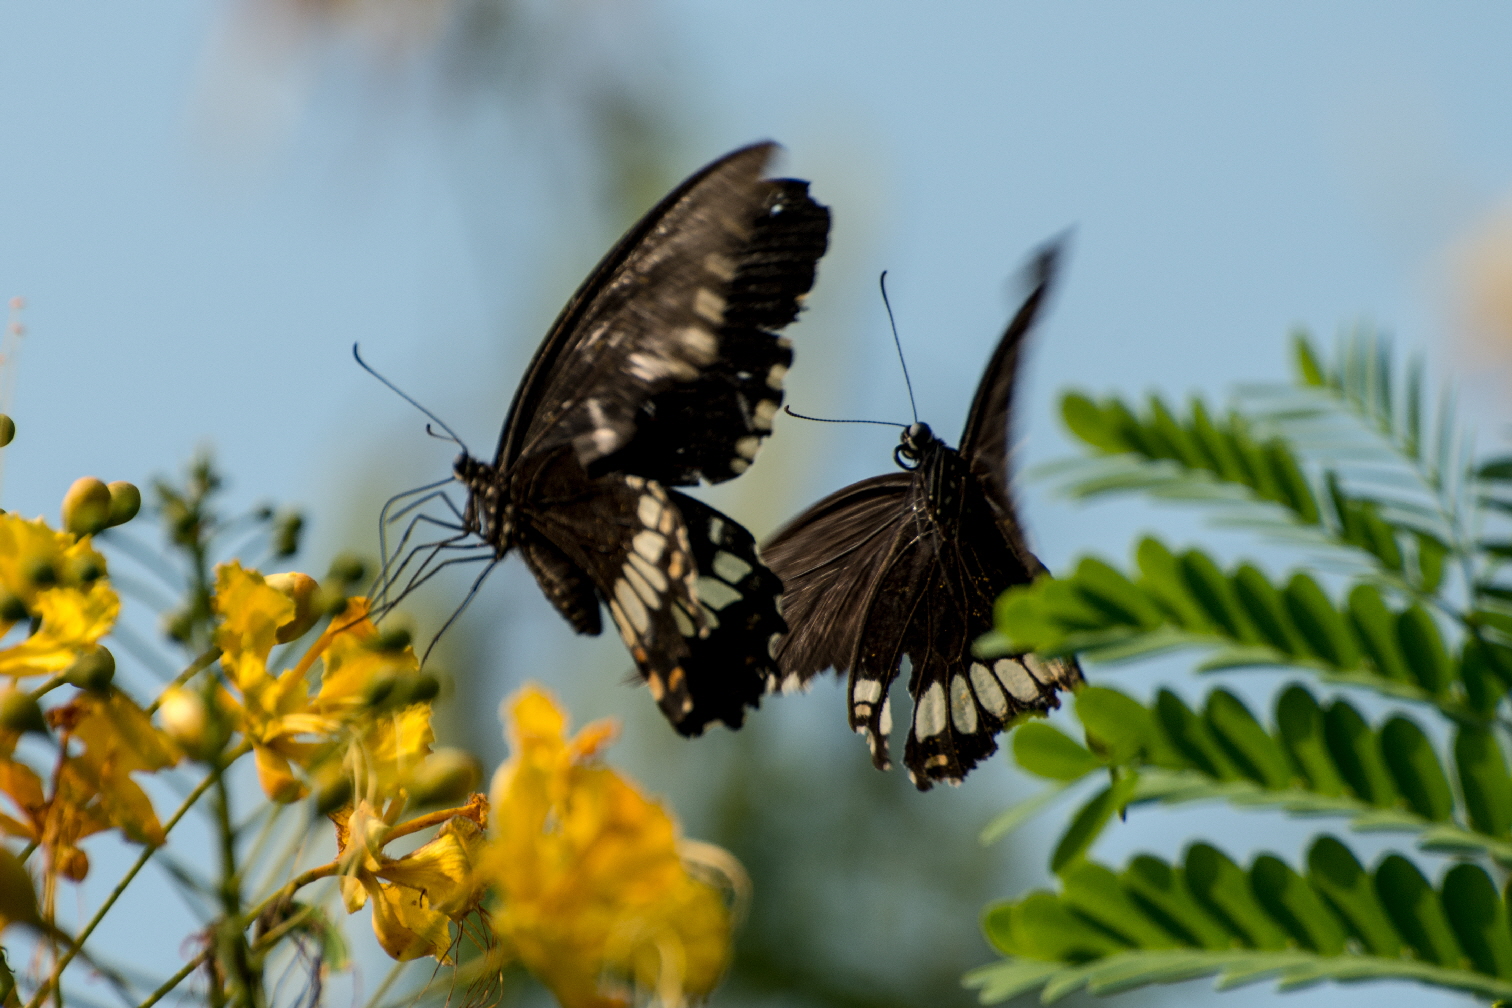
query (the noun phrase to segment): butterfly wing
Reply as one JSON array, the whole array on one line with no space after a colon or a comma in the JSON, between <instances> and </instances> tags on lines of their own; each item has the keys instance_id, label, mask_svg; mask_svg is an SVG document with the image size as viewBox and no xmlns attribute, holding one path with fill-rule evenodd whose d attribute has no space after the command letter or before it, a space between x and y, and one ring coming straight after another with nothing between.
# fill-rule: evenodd
<instances>
[{"instance_id":1,"label":"butterfly wing","mask_svg":"<svg viewBox=\"0 0 1512 1008\"><path fill-rule=\"evenodd\" d=\"M812 285L815 263L825 249L829 213L807 197L805 184L761 177L776 145L759 144L732 153L698 172L657 206L618 243L564 308L527 372L502 433L496 467L503 472L524 458L568 443L591 476L617 470L661 479L670 469L696 480L698 466L721 454L723 465L741 456L741 439L754 434L728 423L665 424L627 456L610 460L632 444L642 422L658 413L652 400L680 385L692 384L682 402L696 418L704 405L717 411L745 408L759 442L762 415L768 428L776 406L762 407L755 385L780 377L791 355L759 326L783 326L796 315L799 298ZM717 396L710 385L721 370L749 376ZM692 458L673 463L691 442L699 445Z\"/></svg>"},{"instance_id":2,"label":"butterfly wing","mask_svg":"<svg viewBox=\"0 0 1512 1008\"><path fill-rule=\"evenodd\" d=\"M784 585L783 615L791 629L776 645L780 682L785 691L801 686L826 669L848 672L865 625L874 590L899 539L908 532L907 512L912 476L902 471L861 481L821 500L784 526L762 547L762 557Z\"/></svg>"},{"instance_id":3,"label":"butterfly wing","mask_svg":"<svg viewBox=\"0 0 1512 1008\"><path fill-rule=\"evenodd\" d=\"M1013 399L1023 347L1049 295L1062 253L1061 243L1054 242L1041 249L1032 259L1025 272L1029 292L1007 327L985 370L974 397L958 450L981 480L1007 534L1021 557L1030 558L1022 536L1011 491L1009 466L1011 443L1010 435Z\"/></svg>"}]
</instances>

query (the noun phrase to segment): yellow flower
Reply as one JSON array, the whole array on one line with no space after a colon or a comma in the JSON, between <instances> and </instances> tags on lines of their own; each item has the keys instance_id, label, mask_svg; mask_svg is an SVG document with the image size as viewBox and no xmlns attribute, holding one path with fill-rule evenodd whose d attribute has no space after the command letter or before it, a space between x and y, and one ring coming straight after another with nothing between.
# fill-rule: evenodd
<instances>
[{"instance_id":1,"label":"yellow flower","mask_svg":"<svg viewBox=\"0 0 1512 1008\"><path fill-rule=\"evenodd\" d=\"M77 753L62 758L53 776L53 795L45 795L41 778L27 766L10 758L15 739L0 747L0 789L10 800L22 818L0 815L0 832L38 843L48 854L49 880L61 875L77 882L86 876L90 862L78 842L91 835L114 827L135 843L162 844L166 837L146 792L131 778L132 773L156 771L176 764L179 752L167 736L152 726L146 713L120 692L105 694L82 692L66 705L48 711L48 720L60 734L60 750Z\"/></svg>"},{"instance_id":2,"label":"yellow flower","mask_svg":"<svg viewBox=\"0 0 1512 1008\"><path fill-rule=\"evenodd\" d=\"M478 907L478 896L475 866L482 843L486 806L480 794L469 805L442 813L441 828L434 838L411 853L394 860L382 852L384 843L435 824L437 816L428 816L391 828L365 800L332 817L337 822L338 845L345 871L340 878L343 901L349 913L355 912L372 899L374 930L382 947L393 959L404 961L430 955L446 963L453 940L449 922L459 921Z\"/></svg>"},{"instance_id":3,"label":"yellow flower","mask_svg":"<svg viewBox=\"0 0 1512 1008\"><path fill-rule=\"evenodd\" d=\"M119 613L119 600L104 576L107 564L86 538L51 530L42 520L29 521L10 513L0 514L0 621L0 637L23 618L34 617L39 621L38 629L21 642L0 651L0 675L16 678L56 674L70 667L81 652L91 650L110 631Z\"/></svg>"},{"instance_id":4,"label":"yellow flower","mask_svg":"<svg viewBox=\"0 0 1512 1008\"><path fill-rule=\"evenodd\" d=\"M511 758L496 774L492 796L492 828L481 871L501 899L491 921L507 950L549 987L564 1008L620 1008L633 1002L636 991L655 991L665 1006L708 995L728 964L733 920L722 889L691 874L685 859L689 851L669 813L596 757L614 740L615 728L607 722L592 723L568 740L565 715L541 688L529 685L507 702ZM744 877L734 859L720 853L719 863L732 885Z\"/></svg>"},{"instance_id":5,"label":"yellow flower","mask_svg":"<svg viewBox=\"0 0 1512 1008\"><path fill-rule=\"evenodd\" d=\"M326 780L345 774L353 783L355 793L377 807L387 800L403 804L405 782L413 769L429 754L433 739L428 702L384 705L371 702L376 684L418 674L418 662L411 647L385 652L370 646L380 633L368 618L367 599L351 598L344 613L335 618L294 667L274 675L266 665L281 629L297 620L295 601L255 572L230 562L217 568L216 611L223 617L215 638L222 651L221 664L239 696L225 697L245 737L252 743L260 784L274 801L291 802L307 795L311 787L298 771ZM317 662L323 663L318 688L311 687L310 675Z\"/></svg>"}]
</instances>

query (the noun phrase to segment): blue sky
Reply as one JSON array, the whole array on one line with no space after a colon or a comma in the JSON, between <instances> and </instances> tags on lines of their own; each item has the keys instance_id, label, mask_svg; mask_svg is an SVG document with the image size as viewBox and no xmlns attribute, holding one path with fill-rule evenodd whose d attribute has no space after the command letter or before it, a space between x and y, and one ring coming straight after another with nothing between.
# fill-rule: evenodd
<instances>
[{"instance_id":1,"label":"blue sky","mask_svg":"<svg viewBox=\"0 0 1512 1008\"><path fill-rule=\"evenodd\" d=\"M214 445L241 503L270 498L310 509L312 571L333 552L368 540L373 499L448 473L452 451L425 436L416 415L351 364L350 345L449 420L478 451L491 444L521 367L552 314L614 236L585 141L553 118L578 67L602 72L655 107L668 136L659 158L671 181L732 147L770 136L789 148L784 171L806 178L835 214L834 245L796 339L789 403L818 414L906 420L907 402L874 281L885 268L923 419L953 439L1010 303L1009 279L1031 247L1074 227L1068 270L1033 356L1019 414L1022 464L1066 451L1052 408L1060 389L1208 391L1285 374L1286 331L1300 323L1327 337L1340 325L1373 319L1466 386L1473 411L1487 425L1505 425L1507 374L1456 345L1454 247L1503 203L1512 184L1512 11L1493 3L1243 3L805 2L522 5L557 40L518 57L546 84L500 105L445 88L429 67L343 44L267 78L231 62L229 7L166 1L146 6L0 4L0 295L29 299L0 507L49 516L75 476L145 481L175 468L198 444ZM556 681L586 718L642 701L620 685L615 647L573 641L514 564L480 603L508 614L472 618L488 659ZM888 467L893 435L882 429L782 421L762 467L713 497L764 531L817 495ZM1129 507L1074 508L1030 486L1023 493L1032 539L1052 568L1092 549L1121 554L1134 531L1153 525L1195 535L1186 518ZM683 777L635 739L634 719L625 745L651 788L678 793ZM1413 989L1302 994L1302 999L1426 998ZM1160 835L1134 825L1105 852L1115 859ZM1275 843L1297 847L1308 830L1279 823ZM246 90L241 104L216 89L228 76ZM462 588L454 584L432 604L444 613ZM605 671L579 674L567 664L603 660Z\"/></svg>"}]
</instances>

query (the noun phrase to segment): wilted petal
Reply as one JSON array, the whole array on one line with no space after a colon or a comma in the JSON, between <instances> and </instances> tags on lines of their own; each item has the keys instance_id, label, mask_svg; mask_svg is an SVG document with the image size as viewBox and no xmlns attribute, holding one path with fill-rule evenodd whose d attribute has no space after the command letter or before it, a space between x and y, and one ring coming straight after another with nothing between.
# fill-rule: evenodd
<instances>
[{"instance_id":1,"label":"wilted petal","mask_svg":"<svg viewBox=\"0 0 1512 1008\"><path fill-rule=\"evenodd\" d=\"M430 955L447 962L446 953L452 942L448 916L429 908L421 892L399 885L383 885L373 880L363 879L372 902L374 930L382 947L391 958L402 962Z\"/></svg>"}]
</instances>

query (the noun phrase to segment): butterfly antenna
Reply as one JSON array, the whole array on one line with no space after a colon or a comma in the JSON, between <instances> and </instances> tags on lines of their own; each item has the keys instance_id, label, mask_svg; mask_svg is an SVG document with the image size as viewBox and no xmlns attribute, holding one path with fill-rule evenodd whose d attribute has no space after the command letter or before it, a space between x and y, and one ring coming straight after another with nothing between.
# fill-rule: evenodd
<instances>
[{"instance_id":1,"label":"butterfly antenna","mask_svg":"<svg viewBox=\"0 0 1512 1008\"><path fill-rule=\"evenodd\" d=\"M790 406L785 406L784 411L790 415L800 419L820 422L841 423L855 423L884 425L905 428L907 425L892 422L880 421L819 418L802 414L792 410Z\"/></svg>"},{"instance_id":2,"label":"butterfly antenna","mask_svg":"<svg viewBox=\"0 0 1512 1008\"><path fill-rule=\"evenodd\" d=\"M887 293L885 282L887 271L883 270L879 278L879 285L900 361L910 401L914 422L918 424L918 417L915 399L894 316Z\"/></svg>"},{"instance_id":3,"label":"butterfly antenna","mask_svg":"<svg viewBox=\"0 0 1512 1008\"><path fill-rule=\"evenodd\" d=\"M446 423L365 362L360 355L358 343L354 343L352 352L355 360L361 367L391 390L424 414L447 434L449 439L458 445L464 453L470 454L464 443ZM434 436L438 436L427 425L427 432Z\"/></svg>"}]
</instances>

